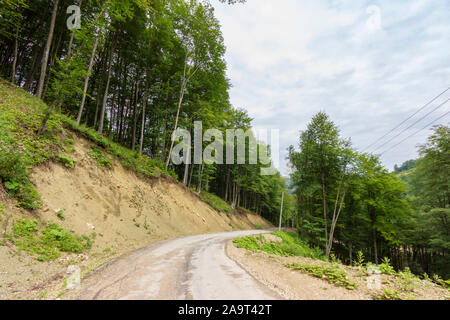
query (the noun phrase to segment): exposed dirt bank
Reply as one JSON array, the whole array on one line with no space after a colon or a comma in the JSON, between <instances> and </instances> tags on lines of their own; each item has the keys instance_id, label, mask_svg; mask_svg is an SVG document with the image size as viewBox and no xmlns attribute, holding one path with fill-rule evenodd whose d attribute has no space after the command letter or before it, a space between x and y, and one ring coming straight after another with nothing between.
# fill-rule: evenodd
<instances>
[{"instance_id":1,"label":"exposed dirt bank","mask_svg":"<svg viewBox=\"0 0 450 320\"><path fill-rule=\"evenodd\" d=\"M15 202L0 190L0 236L0 299L54 299L63 293L63 280L68 276L65 272L68 265L75 264L80 266L84 275L118 256L157 241L191 235L253 229L258 225L264 228L271 227L269 223L257 215L247 214L228 214L216 211L193 193L174 181L159 179L151 181L141 179L125 168L116 160L112 169L100 168L88 154L92 143L75 137L74 152L69 154L75 162L75 168L69 169L59 164L51 163L34 168L31 176L44 204L43 208L32 213L16 208ZM76 234L89 236L93 242L92 249L82 254L64 254L56 260L41 263L25 252L19 252L11 242L1 237L11 233L13 222L19 218L36 218L42 223L54 223ZM63 212L64 219L59 218L56 212Z\"/></svg>"}]
</instances>

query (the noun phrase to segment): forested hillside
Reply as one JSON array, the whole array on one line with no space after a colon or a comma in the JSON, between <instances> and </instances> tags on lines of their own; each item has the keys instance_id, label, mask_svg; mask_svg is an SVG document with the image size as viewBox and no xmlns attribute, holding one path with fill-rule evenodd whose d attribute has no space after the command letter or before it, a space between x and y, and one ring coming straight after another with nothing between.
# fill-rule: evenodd
<instances>
[{"instance_id":1,"label":"forested hillside","mask_svg":"<svg viewBox=\"0 0 450 320\"><path fill-rule=\"evenodd\" d=\"M200 193L205 190L216 194L236 208L242 207L260 214L273 222L277 222L282 193L286 187L279 174L266 177L260 174L261 165L226 165L205 163L199 164L174 165L169 158L173 145L171 135L178 127L193 131L194 121L202 121L204 132L210 128L227 129L250 129L252 120L245 111L231 105L228 94L230 83L226 76L225 49L219 23L215 17L213 7L208 2L175 0L117 0L99 1L81 0L74 3L81 8L80 28L68 29L69 23L77 25L77 18L66 11L73 1L60 0L48 1L7 0L0 4L0 75L45 101L50 107L40 116L41 122L36 131L43 136L55 110L73 118L78 126L94 129L100 134L152 160L161 170L170 172L186 185ZM288 217L290 201L285 199L286 211ZM260 142L259 148L268 148ZM3 179L3 183L16 182ZM227 1L231 4L242 1Z\"/></svg>"},{"instance_id":2,"label":"forested hillside","mask_svg":"<svg viewBox=\"0 0 450 320\"><path fill-rule=\"evenodd\" d=\"M426 143L419 147L421 159L404 164L401 171L409 169L415 162L415 168L408 172L407 183L383 167L378 156L358 152L353 148L350 140L341 137L338 128L325 113L319 113L312 120L305 131L301 132L298 150L291 146L290 160L294 170L292 181L296 189L298 219L297 223L301 237L313 245L324 249L328 257L333 254L349 264L363 260L377 264L388 259L398 271L408 267L416 274L449 278L450 218L449 170L450 166L450 128L442 125L434 127L433 132Z\"/></svg>"},{"instance_id":3,"label":"forested hillside","mask_svg":"<svg viewBox=\"0 0 450 320\"><path fill-rule=\"evenodd\" d=\"M366 262L392 264L398 271L407 268L423 277L450 278L450 205L449 182L450 152L449 127L442 125L434 127L428 141L419 147L420 158L408 161L390 173L377 155L358 152L349 139L342 137L337 126L325 112L319 112L300 134L298 146L289 147L289 160L292 171L288 186L280 174L262 175L261 169L271 164L250 163L250 150L271 149L260 140L255 147L251 145L253 134L244 143L246 154L245 164L236 162L229 164L204 162L193 165L194 152L183 153L183 164L174 164L169 156L180 141L171 138L179 127L194 132L194 122L202 122L202 132L215 128L224 135L226 129L252 129L252 120L242 106L232 106L229 96L231 83L226 74L225 47L220 24L209 1L195 0L110 0L104 1L82 0L8 0L0 2L0 124L0 181L21 207L32 211L40 208L39 195L29 178L30 168L48 161L57 161L70 167L74 163L62 152L71 148L58 135L62 127L78 132L97 144L88 154L104 166L112 166L105 152L116 157L123 165L146 177L173 176L219 211L252 211L278 225L283 193L283 225L297 228L300 238L312 246L321 249L329 260L339 259L349 264ZM16 91L18 87L36 96L32 103L23 91ZM232 5L243 0L217 0ZM194 141L190 141L188 150L193 149ZM79 16L73 6L80 8Z\"/></svg>"}]
</instances>

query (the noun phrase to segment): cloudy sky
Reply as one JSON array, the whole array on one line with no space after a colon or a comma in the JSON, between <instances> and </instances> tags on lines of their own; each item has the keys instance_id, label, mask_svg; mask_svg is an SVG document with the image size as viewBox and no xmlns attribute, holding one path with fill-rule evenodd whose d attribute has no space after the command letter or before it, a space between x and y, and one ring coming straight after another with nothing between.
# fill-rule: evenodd
<instances>
[{"instance_id":1,"label":"cloudy sky","mask_svg":"<svg viewBox=\"0 0 450 320\"><path fill-rule=\"evenodd\" d=\"M283 174L287 174L285 149L290 145L298 146L299 131L305 129L312 116L319 111L326 111L340 128L343 137L350 137L358 150L363 150L450 86L450 0L347 1L339 0L247 0L247 4L230 6L214 1L217 17L221 23L227 49L228 75L232 82L231 101L234 106L247 109L256 129L280 129L280 169ZM430 131L424 130L383 155L382 159L387 168L392 169L394 165L417 156L416 145L425 141ZM450 110L450 102L441 107L388 144L378 149L375 153L381 153ZM380 145L450 98L450 90L378 144L366 151L374 151ZM446 116L436 123L448 123L450 116Z\"/></svg>"}]
</instances>

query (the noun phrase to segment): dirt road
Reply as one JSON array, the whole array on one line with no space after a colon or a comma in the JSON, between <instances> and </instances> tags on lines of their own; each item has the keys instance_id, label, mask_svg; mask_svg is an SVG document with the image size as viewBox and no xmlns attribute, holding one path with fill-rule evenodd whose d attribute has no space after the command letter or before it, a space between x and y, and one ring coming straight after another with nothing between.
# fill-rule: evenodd
<instances>
[{"instance_id":1,"label":"dirt road","mask_svg":"<svg viewBox=\"0 0 450 320\"><path fill-rule=\"evenodd\" d=\"M233 300L276 299L282 299L279 295L266 287L246 272L227 256L225 249L227 241L234 238L261 233L266 231L239 231L235 232L193 236L156 243L127 255L112 262L83 281L81 292L77 294L77 299L213 299Z\"/></svg>"}]
</instances>

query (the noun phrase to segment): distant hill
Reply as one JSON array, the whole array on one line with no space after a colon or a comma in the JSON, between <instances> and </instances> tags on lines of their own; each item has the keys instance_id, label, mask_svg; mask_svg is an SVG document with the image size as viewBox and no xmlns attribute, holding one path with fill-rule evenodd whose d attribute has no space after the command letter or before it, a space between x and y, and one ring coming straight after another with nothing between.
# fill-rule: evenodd
<instances>
[{"instance_id":1,"label":"distant hill","mask_svg":"<svg viewBox=\"0 0 450 320\"><path fill-rule=\"evenodd\" d=\"M415 168L415 160L409 160L407 161L406 161L399 166L397 165L398 164L394 165L394 172L397 173L403 172Z\"/></svg>"}]
</instances>

